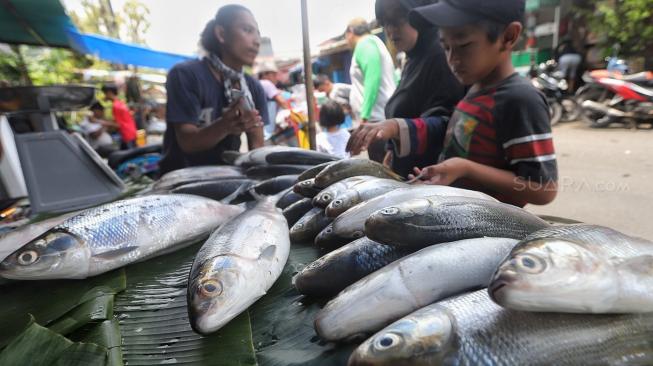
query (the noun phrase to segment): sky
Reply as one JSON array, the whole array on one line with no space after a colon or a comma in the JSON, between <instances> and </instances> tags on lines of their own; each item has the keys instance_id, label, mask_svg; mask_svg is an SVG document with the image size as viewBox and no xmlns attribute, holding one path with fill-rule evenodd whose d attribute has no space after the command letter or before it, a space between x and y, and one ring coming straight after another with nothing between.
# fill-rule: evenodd
<instances>
[{"instance_id":1,"label":"sky","mask_svg":"<svg viewBox=\"0 0 653 366\"><path fill-rule=\"evenodd\" d=\"M231 3L241 4L251 9L258 22L262 35L271 38L276 57L299 57L302 53L302 40L300 0L241 0L221 1L199 0L139 0L150 9L149 19L151 26L145 37L148 46L154 49L170 52L190 55L196 53L199 35L208 21L214 17L219 7ZM349 20L359 16L371 21L374 17L374 0L308 0L309 30L312 53L316 53L318 44L339 34L343 33ZM61 0L66 9L81 12L81 0ZM121 9L126 0L112 0L113 9Z\"/></svg>"}]
</instances>

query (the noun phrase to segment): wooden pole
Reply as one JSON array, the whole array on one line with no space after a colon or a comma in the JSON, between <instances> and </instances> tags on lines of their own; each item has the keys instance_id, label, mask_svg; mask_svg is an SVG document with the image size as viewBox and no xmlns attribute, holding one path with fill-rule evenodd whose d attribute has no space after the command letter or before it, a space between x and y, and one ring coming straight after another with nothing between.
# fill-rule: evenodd
<instances>
[{"instance_id":1,"label":"wooden pole","mask_svg":"<svg viewBox=\"0 0 653 366\"><path fill-rule=\"evenodd\" d=\"M311 150L316 150L316 142L315 109L312 74L312 65L310 47L308 21L307 0L301 0L302 25L303 37L304 74L305 80L306 97L308 113L308 120L309 140Z\"/></svg>"}]
</instances>

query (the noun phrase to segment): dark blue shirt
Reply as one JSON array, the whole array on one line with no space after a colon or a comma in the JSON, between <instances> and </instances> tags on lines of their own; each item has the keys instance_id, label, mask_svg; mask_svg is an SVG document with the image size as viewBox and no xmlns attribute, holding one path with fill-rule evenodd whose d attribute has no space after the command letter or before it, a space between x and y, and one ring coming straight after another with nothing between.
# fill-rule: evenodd
<instances>
[{"instance_id":1,"label":"dark blue shirt","mask_svg":"<svg viewBox=\"0 0 653 366\"><path fill-rule=\"evenodd\" d=\"M168 74L166 85L167 93L167 112L166 119L168 127L165 133L163 146L164 156L160 164L162 174L171 171L191 166L214 165L220 165L225 163L221 157L223 151L240 149L241 141L239 135L230 135L208 150L191 154L184 153L179 145L174 128L175 124L191 123L201 127L206 126L220 117L223 111L228 105L223 84L216 79L210 69L206 60L191 60L175 65ZM268 115L265 94L259 82L251 77L246 75L247 84L252 94L255 106L263 119L264 123L268 123Z\"/></svg>"}]
</instances>

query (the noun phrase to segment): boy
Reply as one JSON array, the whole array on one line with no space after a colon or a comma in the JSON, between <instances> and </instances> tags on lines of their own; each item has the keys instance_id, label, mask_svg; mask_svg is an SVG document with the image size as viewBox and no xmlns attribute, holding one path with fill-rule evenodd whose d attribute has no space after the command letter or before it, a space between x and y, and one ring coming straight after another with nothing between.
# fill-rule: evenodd
<instances>
[{"instance_id":1,"label":"boy","mask_svg":"<svg viewBox=\"0 0 653 366\"><path fill-rule=\"evenodd\" d=\"M137 147L135 142L137 135L136 124L131 113L127 107L118 97L118 88L114 85L104 85L101 90L105 95L106 99L110 100L112 104L113 117L114 119L122 139L122 149L129 149Z\"/></svg>"},{"instance_id":2,"label":"boy","mask_svg":"<svg viewBox=\"0 0 653 366\"><path fill-rule=\"evenodd\" d=\"M346 145L350 137L349 132L341 127L345 120L344 109L335 101L329 101L321 107L319 119L319 124L325 131L317 135L317 151L324 152L342 158L346 158L350 156L345 150Z\"/></svg>"},{"instance_id":3,"label":"boy","mask_svg":"<svg viewBox=\"0 0 653 366\"><path fill-rule=\"evenodd\" d=\"M398 155L419 154L434 146L441 148L439 164L416 170L416 179L428 184L452 185L485 192L504 202L523 207L528 203L544 205L552 202L557 193L557 168L546 99L524 79L516 74L511 61L511 53L521 34L525 5L523 0L443 0L438 3L417 9L410 14L411 24L418 28L425 25L440 26L440 36L450 67L458 79L471 90L458 105L445 131L440 121L425 119L387 121L380 126L363 126L354 133L347 147L355 154L375 139L393 139Z\"/></svg>"}]
</instances>

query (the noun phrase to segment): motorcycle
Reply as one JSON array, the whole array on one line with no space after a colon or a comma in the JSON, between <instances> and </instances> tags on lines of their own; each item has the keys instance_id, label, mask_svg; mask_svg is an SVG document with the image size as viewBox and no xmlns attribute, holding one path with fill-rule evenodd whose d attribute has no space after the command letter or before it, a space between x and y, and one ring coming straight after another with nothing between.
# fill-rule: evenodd
<instances>
[{"instance_id":1,"label":"motorcycle","mask_svg":"<svg viewBox=\"0 0 653 366\"><path fill-rule=\"evenodd\" d=\"M608 91L603 95L610 95L604 99L583 101L581 105L583 112L583 118L589 122L592 127L599 128L609 127L613 123L620 123L630 128L637 128L641 124L653 125L653 72L644 72L632 75L606 74L596 80L596 84Z\"/></svg>"},{"instance_id":2,"label":"motorcycle","mask_svg":"<svg viewBox=\"0 0 653 366\"><path fill-rule=\"evenodd\" d=\"M557 64L552 60L545 63L541 63L536 69L531 70L531 81L533 86L539 90L546 96L549 105L552 127L562 121L567 122L575 120L579 117L580 112L575 99L569 92L569 88L568 83L561 72L557 71Z\"/></svg>"}]
</instances>

